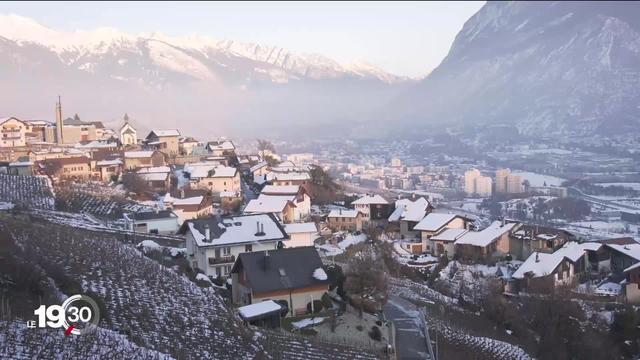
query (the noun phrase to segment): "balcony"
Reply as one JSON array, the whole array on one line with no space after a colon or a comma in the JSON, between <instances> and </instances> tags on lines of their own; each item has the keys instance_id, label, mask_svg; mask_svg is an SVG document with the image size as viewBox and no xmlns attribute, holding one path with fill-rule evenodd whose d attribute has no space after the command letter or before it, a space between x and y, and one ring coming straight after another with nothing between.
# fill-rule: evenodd
<instances>
[{"instance_id":1,"label":"balcony","mask_svg":"<svg viewBox=\"0 0 640 360\"><path fill-rule=\"evenodd\" d=\"M230 256L226 256L211 258L213 257L208 258L209 267L210 266L214 266L220 264L234 263L235 261L235 256L233 255L228 255Z\"/></svg>"}]
</instances>

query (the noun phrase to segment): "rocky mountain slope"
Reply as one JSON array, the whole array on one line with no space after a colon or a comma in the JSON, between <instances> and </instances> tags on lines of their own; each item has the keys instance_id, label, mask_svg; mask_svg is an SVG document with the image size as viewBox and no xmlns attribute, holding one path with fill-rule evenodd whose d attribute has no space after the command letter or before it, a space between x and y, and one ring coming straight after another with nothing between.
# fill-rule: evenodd
<instances>
[{"instance_id":1,"label":"rocky mountain slope","mask_svg":"<svg viewBox=\"0 0 640 360\"><path fill-rule=\"evenodd\" d=\"M496 125L516 126L521 134L563 136L570 134L591 135L629 132L640 128L640 3L596 2L489 2L467 22L457 36L447 57L428 77L405 92L387 111L386 119L399 119L405 130L452 127L483 129Z\"/></svg>"}]
</instances>

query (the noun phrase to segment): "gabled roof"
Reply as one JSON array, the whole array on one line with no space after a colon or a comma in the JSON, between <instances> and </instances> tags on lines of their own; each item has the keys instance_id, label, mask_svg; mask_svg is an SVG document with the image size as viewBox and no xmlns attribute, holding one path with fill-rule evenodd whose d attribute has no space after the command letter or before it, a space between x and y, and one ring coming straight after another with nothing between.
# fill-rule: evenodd
<instances>
[{"instance_id":1,"label":"gabled roof","mask_svg":"<svg viewBox=\"0 0 640 360\"><path fill-rule=\"evenodd\" d=\"M250 171L253 172L254 172L264 167L268 166L268 163L265 161L261 161L250 168Z\"/></svg>"},{"instance_id":2,"label":"gabled roof","mask_svg":"<svg viewBox=\"0 0 640 360\"><path fill-rule=\"evenodd\" d=\"M402 220L406 221L417 222L421 221L425 216L429 208L430 204L425 198L419 198L414 201L410 199L405 199L397 200L395 204L396 208L393 213L389 217L388 221L398 221Z\"/></svg>"},{"instance_id":3,"label":"gabled roof","mask_svg":"<svg viewBox=\"0 0 640 360\"><path fill-rule=\"evenodd\" d=\"M160 137L178 137L180 136L180 132L176 129L171 129L163 130L155 129L157 130L153 130L147 135L146 139L148 139L153 136Z\"/></svg>"},{"instance_id":4,"label":"gabled roof","mask_svg":"<svg viewBox=\"0 0 640 360\"><path fill-rule=\"evenodd\" d=\"M287 205L294 207L296 207L294 203L293 203L288 196L279 196L261 195L256 199L251 199L243 211L246 213L277 213L281 212L285 209Z\"/></svg>"},{"instance_id":5,"label":"gabled roof","mask_svg":"<svg viewBox=\"0 0 640 360\"><path fill-rule=\"evenodd\" d=\"M285 230L288 234L299 233L316 233L318 230L316 224L312 222L307 222L309 223L297 223L285 224L284 226Z\"/></svg>"},{"instance_id":6,"label":"gabled roof","mask_svg":"<svg viewBox=\"0 0 640 360\"><path fill-rule=\"evenodd\" d=\"M248 284L254 294L282 290L289 290L305 288L320 285L329 285L329 280L317 280L313 275L317 268L322 268L323 264L317 252L314 247L298 247L294 248L288 248L271 251L260 251L240 254L231 272L238 273L244 270Z\"/></svg>"},{"instance_id":7,"label":"gabled roof","mask_svg":"<svg viewBox=\"0 0 640 360\"><path fill-rule=\"evenodd\" d=\"M494 242L497 238L513 229L518 223L507 223L503 225L500 221L494 221L490 226L486 228L481 231L470 231L465 234L456 241L456 244L465 245L470 245L474 246L485 247Z\"/></svg>"},{"instance_id":8,"label":"gabled roof","mask_svg":"<svg viewBox=\"0 0 640 360\"><path fill-rule=\"evenodd\" d=\"M0 118L0 125L10 120L15 120L25 124L26 125L31 125L28 122L21 120L15 117L3 117L5 118Z\"/></svg>"},{"instance_id":9,"label":"gabled roof","mask_svg":"<svg viewBox=\"0 0 640 360\"><path fill-rule=\"evenodd\" d=\"M417 223L413 230L428 231L435 232L441 229L457 217L461 217L457 214L439 213L430 213Z\"/></svg>"},{"instance_id":10,"label":"gabled roof","mask_svg":"<svg viewBox=\"0 0 640 360\"><path fill-rule=\"evenodd\" d=\"M376 194L377 195L366 195L352 202L352 205L362 205L381 204L388 204L390 203L381 196Z\"/></svg>"},{"instance_id":11,"label":"gabled roof","mask_svg":"<svg viewBox=\"0 0 640 360\"><path fill-rule=\"evenodd\" d=\"M285 241L289 238L283 227L277 220L273 214L252 214L230 217L214 217L188 220L183 223L179 233L182 234L190 233L193 237L197 246L203 247L210 246L218 246L245 243L256 243L266 241ZM210 234L210 240L205 239L205 228L208 226ZM256 229L260 226L260 232Z\"/></svg>"},{"instance_id":12,"label":"gabled roof","mask_svg":"<svg viewBox=\"0 0 640 360\"><path fill-rule=\"evenodd\" d=\"M451 242L455 241L469 231L467 229L459 228L448 228L436 235L432 236L431 240L436 241L451 241Z\"/></svg>"},{"instance_id":13,"label":"gabled roof","mask_svg":"<svg viewBox=\"0 0 640 360\"><path fill-rule=\"evenodd\" d=\"M341 209L334 209L333 211L332 209L328 215L328 218L355 218L360 214L362 213L358 212L360 211L348 209L350 210L345 209L339 210Z\"/></svg>"},{"instance_id":14,"label":"gabled roof","mask_svg":"<svg viewBox=\"0 0 640 360\"><path fill-rule=\"evenodd\" d=\"M297 195L300 190L303 189L300 185L286 185L282 186L274 185L267 185L261 190L261 194L272 195Z\"/></svg>"},{"instance_id":15,"label":"gabled roof","mask_svg":"<svg viewBox=\"0 0 640 360\"><path fill-rule=\"evenodd\" d=\"M604 245L611 249L625 255L638 261L640 261L640 243L635 242L632 244L626 244L622 245L609 243Z\"/></svg>"},{"instance_id":16,"label":"gabled roof","mask_svg":"<svg viewBox=\"0 0 640 360\"><path fill-rule=\"evenodd\" d=\"M561 262L565 259L573 263L577 262L580 258L584 256L586 251L590 249L590 243L579 243L571 241L567 243L561 248L551 254L547 253L534 252L527 259L514 273L511 277L518 279L522 279L528 274L534 277L542 277L552 274Z\"/></svg>"}]
</instances>

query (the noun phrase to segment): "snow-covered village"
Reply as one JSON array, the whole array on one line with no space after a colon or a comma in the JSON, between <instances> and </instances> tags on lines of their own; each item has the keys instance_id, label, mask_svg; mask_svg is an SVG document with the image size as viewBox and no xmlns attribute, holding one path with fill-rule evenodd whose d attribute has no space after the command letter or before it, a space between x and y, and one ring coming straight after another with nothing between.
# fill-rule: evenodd
<instances>
[{"instance_id":1,"label":"snow-covered village","mask_svg":"<svg viewBox=\"0 0 640 360\"><path fill-rule=\"evenodd\" d=\"M103 94L108 84L91 86L115 115L103 115L102 106L61 87L45 97L0 102L0 281L0 359L328 359L640 359L640 127L625 127L621 118L595 126L597 116L619 116L611 107L592 114L575 96L569 105L556 101L542 109L513 100L531 116L538 111L543 114L512 126L490 118L516 114L507 102L486 110L467 97L469 79L459 75L461 101L471 103L476 122L457 124L455 118L469 116L461 102L446 104L452 64L458 60L479 82L488 71L480 60L467 65L478 54L464 46L488 46L484 39L499 33L513 45L524 32L562 39L608 16L599 36L634 54L608 52L606 70L637 74L639 31L622 26L638 8L619 4L477 2L461 20L447 57L425 78L395 77L371 66L347 67L308 55L286 60L260 57L261 45L219 43L207 38L178 38L155 33L132 40L113 29L98 29L95 33L54 30L17 15L1 16L0 49L18 61L29 58L32 44L79 68L89 78L112 66L134 66L116 47L143 46L157 68L146 68L147 74L181 73L144 89L155 104L166 101L156 113ZM401 122L405 117L385 118L385 109L366 115L377 120L321 122L305 118L298 105L312 113L319 103L295 104L290 115L298 122L280 123L269 108L280 106L276 98L250 104L224 98L230 118L216 122L172 115L175 99L157 100L151 89L184 93L187 108L202 106L191 89L180 87L185 77L208 83L195 92L212 91L211 75L230 82L229 70L241 77L246 70L271 77L256 96L279 92L299 80L301 96L324 94L326 82L341 81L351 87L401 86L404 92L420 90L437 99L428 110L452 120L429 127ZM582 69L602 68L591 63L592 50L571 48L581 41L574 37L550 55L537 54L539 46L509 56L534 53L546 62L586 52ZM561 123L555 109L566 106L565 113L584 115L581 125ZM139 44L160 41L171 51ZM243 116L264 110L264 121ZM44 78L48 70L38 68L29 75ZM119 61L95 60L92 51ZM24 76L22 65L6 72ZM49 109L31 112L25 103ZM241 132L224 125L237 122ZM498 94L520 94L512 88ZM365 111L349 107L348 114Z\"/></svg>"}]
</instances>

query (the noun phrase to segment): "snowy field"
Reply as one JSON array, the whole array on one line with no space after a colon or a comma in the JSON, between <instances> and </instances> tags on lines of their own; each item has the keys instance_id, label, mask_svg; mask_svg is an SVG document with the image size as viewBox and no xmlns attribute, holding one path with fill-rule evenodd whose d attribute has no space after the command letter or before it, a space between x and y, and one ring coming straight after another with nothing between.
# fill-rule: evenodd
<instances>
[{"instance_id":1,"label":"snowy field","mask_svg":"<svg viewBox=\"0 0 640 360\"><path fill-rule=\"evenodd\" d=\"M531 186L542 186L546 183L547 186L561 186L563 181L565 181L565 179L549 175L540 174L536 173L521 171L513 171L512 173L515 175L521 176L523 181L528 180Z\"/></svg>"}]
</instances>

